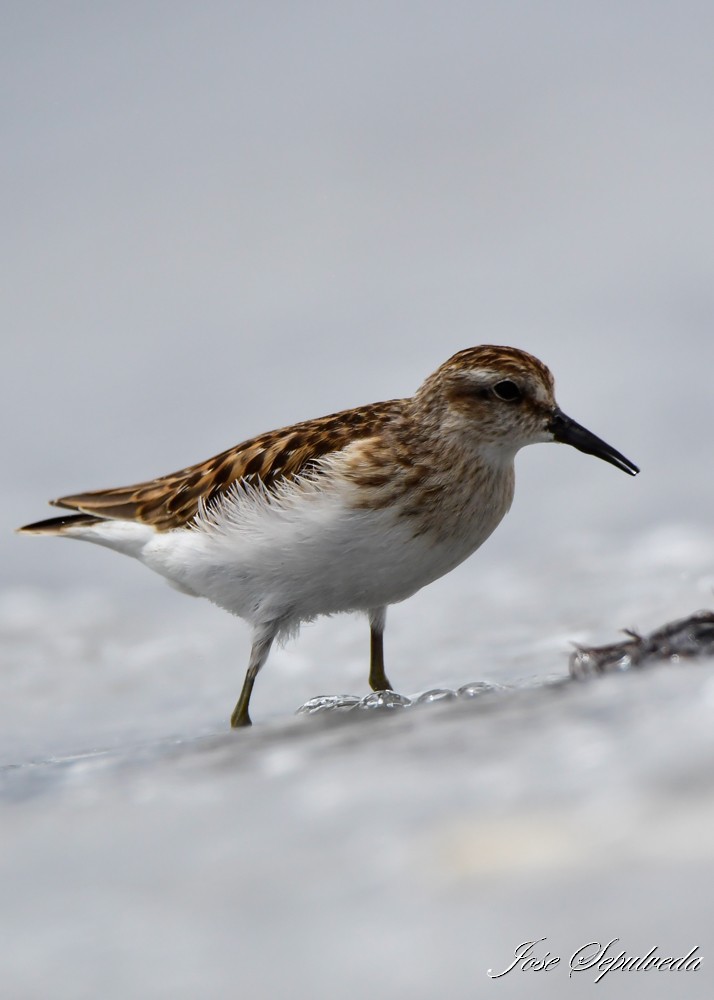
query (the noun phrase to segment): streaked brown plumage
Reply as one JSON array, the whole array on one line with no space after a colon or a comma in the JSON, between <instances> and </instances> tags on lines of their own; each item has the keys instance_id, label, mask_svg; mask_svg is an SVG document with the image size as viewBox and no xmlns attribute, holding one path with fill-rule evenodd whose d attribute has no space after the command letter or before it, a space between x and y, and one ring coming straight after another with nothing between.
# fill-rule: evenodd
<instances>
[{"instance_id":1,"label":"streaked brown plumage","mask_svg":"<svg viewBox=\"0 0 714 1000\"><path fill-rule=\"evenodd\" d=\"M375 436L388 420L398 414L404 401L394 400L332 414L269 432L243 442L207 460L149 481L124 487L69 495L52 501L52 505L105 518L134 520L164 531L188 525L197 513L200 501L209 504L236 483L262 483L269 491L280 480L292 479L309 471L311 464L326 455L340 450L353 441Z\"/></svg>"},{"instance_id":2,"label":"streaked brown plumage","mask_svg":"<svg viewBox=\"0 0 714 1000\"><path fill-rule=\"evenodd\" d=\"M79 512L26 526L22 531L82 538L135 557L187 593L205 597L252 623L254 634L248 673L231 721L234 726L249 725L249 702L253 684L276 636L287 636L316 615L358 610L368 613L371 635L370 684L373 689L389 688L381 649L386 609L451 570L482 544L510 508L514 486L514 456L521 447L541 441L562 441L634 475L638 470L628 459L566 416L556 406L552 376L545 365L528 353L507 347L483 346L460 351L429 376L412 397L373 404L261 434L208 460L154 480L122 488L67 495L53 504Z\"/></svg>"}]
</instances>

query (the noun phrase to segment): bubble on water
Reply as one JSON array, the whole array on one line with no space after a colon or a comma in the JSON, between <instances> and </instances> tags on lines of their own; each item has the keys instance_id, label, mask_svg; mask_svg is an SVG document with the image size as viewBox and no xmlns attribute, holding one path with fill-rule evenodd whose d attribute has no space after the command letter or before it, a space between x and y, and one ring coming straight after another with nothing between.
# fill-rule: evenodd
<instances>
[{"instance_id":1,"label":"bubble on water","mask_svg":"<svg viewBox=\"0 0 714 1000\"><path fill-rule=\"evenodd\" d=\"M427 691L421 694L416 700L419 704L451 700L456 698L456 692L450 689L436 688Z\"/></svg>"},{"instance_id":2,"label":"bubble on water","mask_svg":"<svg viewBox=\"0 0 714 1000\"><path fill-rule=\"evenodd\" d=\"M324 695L322 696L317 696L309 700L298 709L296 714L311 715L331 711L349 711L361 705L362 699L354 695Z\"/></svg>"},{"instance_id":3,"label":"bubble on water","mask_svg":"<svg viewBox=\"0 0 714 1000\"><path fill-rule=\"evenodd\" d=\"M588 650L578 648L570 655L570 672L573 677L580 677L589 673L596 669L595 659Z\"/></svg>"},{"instance_id":4,"label":"bubble on water","mask_svg":"<svg viewBox=\"0 0 714 1000\"><path fill-rule=\"evenodd\" d=\"M479 697L486 694L491 694L505 689L502 686L483 681L476 681L465 684L456 691L456 697L468 699Z\"/></svg>"},{"instance_id":5,"label":"bubble on water","mask_svg":"<svg viewBox=\"0 0 714 1000\"><path fill-rule=\"evenodd\" d=\"M362 709L387 709L404 708L408 707L412 704L411 699L398 693L393 691L386 690L372 692L361 700L359 707Z\"/></svg>"}]
</instances>

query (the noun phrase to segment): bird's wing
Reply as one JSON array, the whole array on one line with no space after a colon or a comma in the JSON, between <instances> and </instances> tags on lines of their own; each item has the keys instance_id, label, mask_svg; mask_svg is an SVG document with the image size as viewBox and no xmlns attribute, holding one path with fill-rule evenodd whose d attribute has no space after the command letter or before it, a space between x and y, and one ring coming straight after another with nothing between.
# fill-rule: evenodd
<instances>
[{"instance_id":1,"label":"bird's wing","mask_svg":"<svg viewBox=\"0 0 714 1000\"><path fill-rule=\"evenodd\" d=\"M74 494L50 502L54 505L102 518L137 521L164 531L187 525L197 513L200 502L207 504L224 493L235 483L260 484L269 492L280 484L310 470L314 462L344 448L353 441L373 436L402 409L404 400L393 400L345 411L270 432L248 440L203 462L149 481L125 487Z\"/></svg>"}]
</instances>

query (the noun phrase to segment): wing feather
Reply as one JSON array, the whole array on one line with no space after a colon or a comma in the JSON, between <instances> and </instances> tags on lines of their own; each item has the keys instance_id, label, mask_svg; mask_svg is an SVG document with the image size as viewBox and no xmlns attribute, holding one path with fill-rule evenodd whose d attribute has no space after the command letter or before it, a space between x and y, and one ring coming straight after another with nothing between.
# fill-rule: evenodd
<instances>
[{"instance_id":1,"label":"wing feather","mask_svg":"<svg viewBox=\"0 0 714 1000\"><path fill-rule=\"evenodd\" d=\"M162 531L184 526L192 520L201 502L208 504L238 482L261 483L269 491L279 483L305 473L316 460L341 450L353 441L373 436L403 411L404 400L391 400L301 423L252 438L205 461L159 478L125 487L74 494L50 502L54 505L103 518L139 521Z\"/></svg>"}]
</instances>

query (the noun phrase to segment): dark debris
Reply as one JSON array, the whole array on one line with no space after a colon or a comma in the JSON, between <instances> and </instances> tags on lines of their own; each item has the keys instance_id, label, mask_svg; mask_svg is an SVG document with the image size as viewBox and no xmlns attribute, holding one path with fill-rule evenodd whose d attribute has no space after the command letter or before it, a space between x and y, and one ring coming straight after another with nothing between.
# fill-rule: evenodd
<instances>
[{"instance_id":1,"label":"dark debris","mask_svg":"<svg viewBox=\"0 0 714 1000\"><path fill-rule=\"evenodd\" d=\"M699 611L686 618L669 623L645 636L629 630L624 630L628 638L618 643L596 647L577 647L570 657L570 672L572 677L581 678L593 673L602 673L642 666L648 662L667 660L676 662L681 658L714 655L714 611Z\"/></svg>"}]
</instances>

